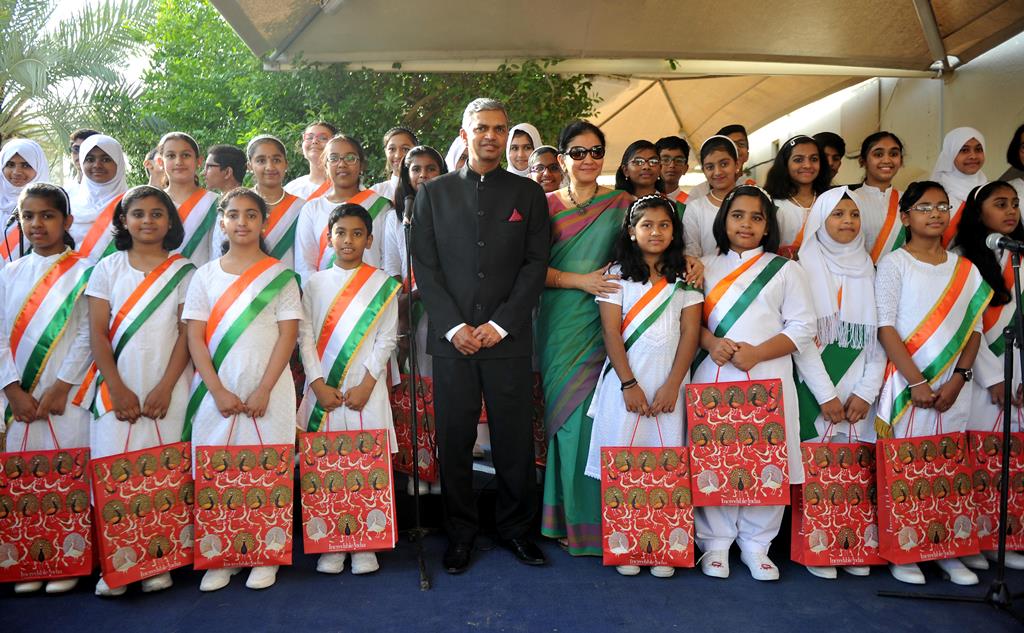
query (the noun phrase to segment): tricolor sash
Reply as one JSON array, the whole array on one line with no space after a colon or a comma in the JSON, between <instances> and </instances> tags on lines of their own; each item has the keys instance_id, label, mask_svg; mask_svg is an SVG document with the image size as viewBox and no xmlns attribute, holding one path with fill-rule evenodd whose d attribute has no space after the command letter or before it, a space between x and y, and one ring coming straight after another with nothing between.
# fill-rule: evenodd
<instances>
[{"instance_id":1,"label":"tricolor sash","mask_svg":"<svg viewBox=\"0 0 1024 633\"><path fill-rule=\"evenodd\" d=\"M248 327L271 301L280 293L290 280L294 280L294 273L274 258L267 257L252 266L241 275L226 289L213 306L206 324L205 341L210 352L214 369L218 371L228 354ZM191 437L192 424L201 403L210 394L198 371L193 380L190 398L187 406L182 441L188 441ZM259 371L260 367L251 369Z\"/></svg>"},{"instance_id":2,"label":"tricolor sash","mask_svg":"<svg viewBox=\"0 0 1024 633\"><path fill-rule=\"evenodd\" d=\"M688 199L688 193L681 190L674 196L670 196L678 215L681 220L684 216Z\"/></svg>"},{"instance_id":3,"label":"tricolor sash","mask_svg":"<svg viewBox=\"0 0 1024 633\"><path fill-rule=\"evenodd\" d=\"M370 189L366 189L353 196L344 203L358 204L368 211L371 220L375 220L380 213L391 206L391 201ZM329 226L325 226L320 234L318 256L318 270L327 270L334 264L335 256L333 249L329 248L330 243Z\"/></svg>"},{"instance_id":4,"label":"tricolor sash","mask_svg":"<svg viewBox=\"0 0 1024 633\"><path fill-rule=\"evenodd\" d=\"M949 244L956 235L958 231L959 224L962 218L962 213L965 207L966 201L962 201L956 211L951 213L949 223L942 236L942 245L948 249Z\"/></svg>"},{"instance_id":5,"label":"tricolor sash","mask_svg":"<svg viewBox=\"0 0 1024 633\"><path fill-rule=\"evenodd\" d=\"M177 251L186 257L191 257L199 245L208 239L217 217L217 193L200 188L178 207L178 213L184 227L184 239L182 245Z\"/></svg>"},{"instance_id":6,"label":"tricolor sash","mask_svg":"<svg viewBox=\"0 0 1024 633\"><path fill-rule=\"evenodd\" d=\"M659 318L669 306L676 291L687 286L681 279L673 283L669 283L666 278L662 278L650 288L632 305L624 316L620 328L625 348L627 352ZM603 374L607 374L612 369L611 362L606 362Z\"/></svg>"},{"instance_id":7,"label":"tricolor sash","mask_svg":"<svg viewBox=\"0 0 1024 633\"><path fill-rule=\"evenodd\" d=\"M992 289L977 275L972 275L973 266L967 258L960 257L947 286L938 296L938 300L903 342L915 363L929 384L941 378L945 372L958 358L992 295ZM891 437L890 430L910 407L911 399L909 383L890 361L885 368L885 377L878 404L876 418L876 428L879 437Z\"/></svg>"},{"instance_id":8,"label":"tricolor sash","mask_svg":"<svg viewBox=\"0 0 1024 633\"><path fill-rule=\"evenodd\" d=\"M870 250L871 261L876 265L881 257L901 247L906 242L906 229L899 220L899 193L896 189L892 188L885 218L882 228Z\"/></svg>"},{"instance_id":9,"label":"tricolor sash","mask_svg":"<svg viewBox=\"0 0 1024 633\"><path fill-rule=\"evenodd\" d=\"M768 253L761 253L742 264L723 278L706 294L703 310L703 319L706 326L719 338L725 337L736 322L766 286L784 266L788 260L780 256ZM694 370L710 355L707 350L699 349L693 365Z\"/></svg>"},{"instance_id":10,"label":"tricolor sash","mask_svg":"<svg viewBox=\"0 0 1024 633\"><path fill-rule=\"evenodd\" d=\"M295 236L300 210L305 201L291 194L285 194L281 201L271 209L264 234L271 256L277 259L282 259L294 248Z\"/></svg>"},{"instance_id":11,"label":"tricolor sash","mask_svg":"<svg viewBox=\"0 0 1024 633\"><path fill-rule=\"evenodd\" d=\"M327 372L324 381L330 388L339 388L343 383L353 360L390 301L396 296L401 286L399 282L378 269L363 263L346 282L334 297L317 334L316 347L319 359ZM305 430L312 432L318 432L327 412L317 403L313 406Z\"/></svg>"},{"instance_id":12,"label":"tricolor sash","mask_svg":"<svg viewBox=\"0 0 1024 633\"><path fill-rule=\"evenodd\" d=\"M109 338L116 363L127 344L142 326L175 290L195 267L187 258L179 254L173 254L147 275L141 283L129 296L113 316L109 328ZM91 408L97 419L113 409L108 386L93 362L72 401L77 406L89 406L91 394L96 393Z\"/></svg>"},{"instance_id":13,"label":"tricolor sash","mask_svg":"<svg viewBox=\"0 0 1024 633\"><path fill-rule=\"evenodd\" d=\"M78 254L91 262L95 262L111 254L116 251L116 246L113 240L112 227L113 216L117 205L123 197L124 192L109 202L97 217L77 249Z\"/></svg>"},{"instance_id":14,"label":"tricolor sash","mask_svg":"<svg viewBox=\"0 0 1024 633\"><path fill-rule=\"evenodd\" d=\"M831 382L834 386L838 386L859 357L866 350L856 348L842 347L835 343L830 343L820 350L821 359ZM815 423L820 412L820 406L812 391L803 380L798 380L796 385L799 405L800 437L803 442L818 436Z\"/></svg>"},{"instance_id":15,"label":"tricolor sash","mask_svg":"<svg viewBox=\"0 0 1024 633\"><path fill-rule=\"evenodd\" d=\"M306 199L306 202L308 202L324 195L332 188L332 182L329 178L319 185Z\"/></svg>"},{"instance_id":16,"label":"tricolor sash","mask_svg":"<svg viewBox=\"0 0 1024 633\"><path fill-rule=\"evenodd\" d=\"M24 255L23 249L22 236L19 223L14 223L6 232L0 244L0 258L9 262L13 261Z\"/></svg>"},{"instance_id":17,"label":"tricolor sash","mask_svg":"<svg viewBox=\"0 0 1024 633\"><path fill-rule=\"evenodd\" d=\"M999 306L990 306L986 308L982 317L984 342L997 357L1002 357L1005 350L1005 340L1002 333L1006 327L1015 316L1015 312L1013 308L1014 301L1012 299L1009 303ZM1009 253L1004 253L1003 280L1006 288L1013 289L1014 285L1013 269Z\"/></svg>"}]
</instances>

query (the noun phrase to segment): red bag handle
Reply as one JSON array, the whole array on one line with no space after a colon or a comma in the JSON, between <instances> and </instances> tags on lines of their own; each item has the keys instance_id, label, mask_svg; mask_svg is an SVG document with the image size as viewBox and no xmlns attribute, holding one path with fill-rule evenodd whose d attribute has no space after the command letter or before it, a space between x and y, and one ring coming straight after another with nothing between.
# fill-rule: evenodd
<instances>
[{"instance_id":1,"label":"red bag handle","mask_svg":"<svg viewBox=\"0 0 1024 633\"><path fill-rule=\"evenodd\" d=\"M721 369L720 365L716 370L716 374L714 382L716 383L719 382L719 378ZM752 381L752 379L749 373L749 371L745 371L746 376L748 381Z\"/></svg>"},{"instance_id":2,"label":"red bag handle","mask_svg":"<svg viewBox=\"0 0 1024 633\"><path fill-rule=\"evenodd\" d=\"M825 435L820 443L828 443L829 439L834 435L835 428L838 423L833 422L829 422L829 426L826 431ZM853 423L847 422L850 428L850 442L860 442L856 428L857 424Z\"/></svg>"},{"instance_id":3,"label":"red bag handle","mask_svg":"<svg viewBox=\"0 0 1024 633\"><path fill-rule=\"evenodd\" d=\"M58 450L61 448L53 427L51 418L47 416L46 420L55 449ZM25 452L27 449L27 443L30 426L30 422L25 422L26 429L23 437L20 452Z\"/></svg>"},{"instance_id":4,"label":"red bag handle","mask_svg":"<svg viewBox=\"0 0 1024 633\"><path fill-rule=\"evenodd\" d=\"M359 431L363 431L363 415L362 410L357 411L359 418ZM324 432L329 432L330 421L330 417L332 412L327 412L328 417L327 428ZM343 403L342 408L354 411L345 405ZM344 425L347 431L347 421ZM413 407L415 404L413 401ZM344 421L344 415L343 417L343 423Z\"/></svg>"},{"instance_id":5,"label":"red bag handle","mask_svg":"<svg viewBox=\"0 0 1024 633\"><path fill-rule=\"evenodd\" d=\"M1021 407L1013 407L1017 410L1018 426L1018 432L1024 432L1024 414ZM998 431L1003 418L1003 409L1000 408L991 432L996 432Z\"/></svg>"},{"instance_id":6,"label":"red bag handle","mask_svg":"<svg viewBox=\"0 0 1024 633\"><path fill-rule=\"evenodd\" d=\"M905 438L910 438L913 428L914 414L916 410L916 407L911 407L910 416L907 427ZM937 411L936 414L936 434L942 434L942 413Z\"/></svg>"},{"instance_id":7,"label":"red bag handle","mask_svg":"<svg viewBox=\"0 0 1024 633\"><path fill-rule=\"evenodd\" d=\"M130 423L124 447L121 453L127 453L130 442L131 433L136 423ZM158 440L158 446L163 446L164 444L159 426L159 421L152 417Z\"/></svg>"},{"instance_id":8,"label":"red bag handle","mask_svg":"<svg viewBox=\"0 0 1024 633\"><path fill-rule=\"evenodd\" d=\"M633 443L637 432L639 423L642 416L638 414L635 422L633 431L629 443L629 447L633 447ZM657 416L653 416L655 421L659 437L659 440L661 444L661 448L664 448L665 446L660 426L660 420Z\"/></svg>"}]
</instances>

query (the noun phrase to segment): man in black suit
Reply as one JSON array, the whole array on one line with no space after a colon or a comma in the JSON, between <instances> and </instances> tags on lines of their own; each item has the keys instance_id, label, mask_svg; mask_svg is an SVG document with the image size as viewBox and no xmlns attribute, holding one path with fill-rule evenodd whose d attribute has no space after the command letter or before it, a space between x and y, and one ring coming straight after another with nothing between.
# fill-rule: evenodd
<instances>
[{"instance_id":1,"label":"man in black suit","mask_svg":"<svg viewBox=\"0 0 1024 633\"><path fill-rule=\"evenodd\" d=\"M532 312L543 289L550 247L550 231L546 200L541 187L529 179L511 174L500 167L509 128L506 110L499 101L477 98L466 107L460 135L468 145L469 161L460 169L422 184L415 198L412 244L414 274L429 317L427 352L433 356L434 395L442 493L449 544L442 562L450 574L466 570L479 522L473 487L472 454L481 407L481 393L486 404L498 487L496 517L499 538L524 564L544 564L544 555L528 537L538 505L531 424L532 364Z\"/></svg>"}]
</instances>

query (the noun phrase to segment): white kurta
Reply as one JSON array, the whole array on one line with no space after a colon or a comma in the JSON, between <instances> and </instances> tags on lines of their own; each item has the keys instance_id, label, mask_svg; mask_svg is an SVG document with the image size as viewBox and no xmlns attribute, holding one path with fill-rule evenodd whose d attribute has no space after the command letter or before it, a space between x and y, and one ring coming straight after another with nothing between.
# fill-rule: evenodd
<instances>
[{"instance_id":1,"label":"white kurta","mask_svg":"<svg viewBox=\"0 0 1024 633\"><path fill-rule=\"evenodd\" d=\"M190 274L177 287L135 333L125 346L117 361L118 372L127 387L138 396L140 405L144 405L147 396L163 377L170 360L178 330L179 319L178 310L185 300ZM134 425L117 419L112 410L92 422L90 444L92 457L103 457L127 451L134 451L164 444L180 441L189 394L189 383L192 373L187 367L175 384L166 416L158 421L148 418L140 418ZM85 295L109 301L112 318L145 278L146 274L132 267L126 251L119 251L102 260L94 267Z\"/></svg>"},{"instance_id":2,"label":"white kurta","mask_svg":"<svg viewBox=\"0 0 1024 633\"><path fill-rule=\"evenodd\" d=\"M260 383L279 335L278 322L304 319L298 286L291 280L259 314L242 333L221 364L218 375L224 387L245 401ZM265 416L255 419L264 444L292 444L295 438L295 389L286 364L272 389ZM189 286L181 320L207 321L216 302L239 276L223 271L220 259L216 259L195 271ZM222 417L212 397L208 395L199 406L193 423L192 438L193 445L227 446L231 419ZM256 445L260 443L252 421L240 415L230 441L230 445Z\"/></svg>"},{"instance_id":3,"label":"white kurta","mask_svg":"<svg viewBox=\"0 0 1024 633\"><path fill-rule=\"evenodd\" d=\"M398 217L397 212L389 211L385 220L382 270L390 276L402 279L407 279L408 273L406 255L407 251L404 225ZM426 353L428 315L424 311L418 322L416 333L417 367L419 374L426 377L432 377L432 356Z\"/></svg>"},{"instance_id":4,"label":"white kurta","mask_svg":"<svg viewBox=\"0 0 1024 633\"><path fill-rule=\"evenodd\" d=\"M717 255L718 251L712 228L719 209L714 205L706 194L695 198L692 194L688 200L683 218L683 230L684 248L686 255L700 257Z\"/></svg>"},{"instance_id":5,"label":"white kurta","mask_svg":"<svg viewBox=\"0 0 1024 633\"><path fill-rule=\"evenodd\" d=\"M685 409L681 388L677 395L674 411L654 418L640 418L634 438L633 430L637 423L637 415L627 412L620 383L610 361L606 360L587 414L594 420L585 475L600 479L601 448L606 447L628 446L632 437L634 446L649 447L666 446L671 447L682 446L684 441ZM681 334L680 317L684 308L704 302L701 292L680 289L673 294L669 306L627 351L629 365L648 402L652 402L656 393L670 374ZM622 279L620 290L596 301L620 305L623 317L652 286L651 282L641 283ZM616 265L610 272L620 274L620 268ZM682 384L690 382L688 370Z\"/></svg>"},{"instance_id":6,"label":"white kurta","mask_svg":"<svg viewBox=\"0 0 1024 633\"><path fill-rule=\"evenodd\" d=\"M879 327L890 326L895 328L901 339L906 339L921 322L933 307L948 284L954 272L959 256L951 252L944 263L935 265L919 261L904 249L899 249L880 259L876 273L876 297ZM912 409L897 422L893 431L895 437L905 437L913 413L913 436L931 435L938 432L936 409ZM950 409L941 414L942 433L965 431L971 407L971 389L965 386ZM935 391L949 380L956 365L955 360L931 385ZM981 333L983 322L979 319L973 331ZM980 277L980 273L972 267L971 275Z\"/></svg>"},{"instance_id":7,"label":"white kurta","mask_svg":"<svg viewBox=\"0 0 1024 633\"><path fill-rule=\"evenodd\" d=\"M861 223L861 231L865 238L865 249L870 254L884 226L888 213L890 198L893 190L891 186L883 191L865 183L856 189L850 191L851 196L857 204L860 213ZM897 192L898 198L903 194Z\"/></svg>"},{"instance_id":8,"label":"white kurta","mask_svg":"<svg viewBox=\"0 0 1024 633\"><path fill-rule=\"evenodd\" d=\"M284 190L288 193L296 196L305 200L322 185L313 184L310 180L310 176L307 174L294 179L283 186Z\"/></svg>"},{"instance_id":9,"label":"white kurta","mask_svg":"<svg viewBox=\"0 0 1024 633\"><path fill-rule=\"evenodd\" d=\"M777 216L780 229L780 247L791 246L803 227L810 212L810 207L806 208L798 205L788 199L775 199L774 202L777 207Z\"/></svg>"},{"instance_id":10,"label":"white kurta","mask_svg":"<svg viewBox=\"0 0 1024 633\"><path fill-rule=\"evenodd\" d=\"M984 333L973 368L974 376L970 385L971 411L967 423L967 430L989 431L993 429L1002 410L1000 406L992 403L988 388L1004 381L1004 365L1005 353L996 355L989 347L995 336L1001 336L1005 323L993 327L993 331ZM1017 386L1021 384L1020 363L1020 350L1015 347L1015 359L1013 365L1014 377L1012 394L1016 393ZM1004 270L1010 257L1008 252L1003 251L1000 255L1000 270ZM1012 315L1013 297L1010 304L1004 306L1002 316ZM1013 429L1017 431L1019 420L1014 409Z\"/></svg>"},{"instance_id":11,"label":"white kurta","mask_svg":"<svg viewBox=\"0 0 1024 633\"><path fill-rule=\"evenodd\" d=\"M88 411L69 403L76 387L83 379L91 360L91 351L89 347L88 314L85 300L80 296L70 317L65 332L53 347L32 394L37 400L59 379L72 385L64 415L49 416L61 448L89 447L89 423L91 416ZM10 336L15 321L26 299L43 276L61 255L42 257L33 252L5 266L0 273L0 380L4 386L19 380L20 376L9 346ZM6 451L20 451L27 427L29 436L26 446L28 450L51 450L56 448L45 420L28 423L12 422L7 434ZM83 261L77 266L87 266Z\"/></svg>"},{"instance_id":12,"label":"white kurta","mask_svg":"<svg viewBox=\"0 0 1024 633\"><path fill-rule=\"evenodd\" d=\"M398 312L397 300L393 298L383 310L351 361L350 367L339 389L343 393L360 384L368 373L377 380L361 415L343 406L328 414L331 421L326 420L321 429L334 431L347 430L372 429L388 429L391 451L397 452L397 439L395 435L387 382L386 369L397 343ZM302 305L309 318L301 324L299 344L307 381L307 389L299 410L298 423L300 428L304 428L315 403L315 396L308 384L327 375L330 371L330 362L322 363L316 349L317 337L338 292L358 269L346 270L336 265L327 270L314 273L304 286Z\"/></svg>"},{"instance_id":13,"label":"white kurta","mask_svg":"<svg viewBox=\"0 0 1024 633\"><path fill-rule=\"evenodd\" d=\"M344 202L331 202L326 195L306 202L300 213L295 239L295 269L305 285L311 275L319 270L319 247L321 235L327 225L331 212ZM374 220L372 228L373 244L364 251L363 262L375 267L381 267L386 218L395 212L389 207L382 210ZM328 242L327 250L333 249Z\"/></svg>"},{"instance_id":14,"label":"white kurta","mask_svg":"<svg viewBox=\"0 0 1024 633\"><path fill-rule=\"evenodd\" d=\"M379 195L390 200L394 201L396 192L399 184L399 176L391 176L388 180L376 183L368 187Z\"/></svg>"}]
</instances>

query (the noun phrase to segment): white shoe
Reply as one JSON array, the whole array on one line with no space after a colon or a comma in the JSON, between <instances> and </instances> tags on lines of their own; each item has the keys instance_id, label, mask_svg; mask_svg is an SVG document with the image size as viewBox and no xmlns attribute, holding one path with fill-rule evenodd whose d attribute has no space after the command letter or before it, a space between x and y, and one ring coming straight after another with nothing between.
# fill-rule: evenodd
<instances>
[{"instance_id":1,"label":"white shoe","mask_svg":"<svg viewBox=\"0 0 1024 633\"><path fill-rule=\"evenodd\" d=\"M424 495L429 493L429 483L423 480L419 480L419 494ZM413 496L415 493L414 481L410 476L407 483L406 491L409 496Z\"/></svg>"},{"instance_id":2,"label":"white shoe","mask_svg":"<svg viewBox=\"0 0 1024 633\"><path fill-rule=\"evenodd\" d=\"M713 550L705 553L701 558L701 569L704 574L711 577L720 578L728 578L730 573L729 566L729 554L728 550Z\"/></svg>"},{"instance_id":3,"label":"white shoe","mask_svg":"<svg viewBox=\"0 0 1024 633\"><path fill-rule=\"evenodd\" d=\"M58 594L67 592L75 588L78 583L79 578L69 578L65 579L53 580L46 583L45 592L49 594Z\"/></svg>"},{"instance_id":4,"label":"white shoe","mask_svg":"<svg viewBox=\"0 0 1024 633\"><path fill-rule=\"evenodd\" d=\"M970 570L957 558L938 560L936 562L943 571L945 576L954 584L968 586L978 584L979 580L976 574Z\"/></svg>"},{"instance_id":5,"label":"white shoe","mask_svg":"<svg viewBox=\"0 0 1024 633\"><path fill-rule=\"evenodd\" d=\"M356 575L367 574L375 572L379 569L379 564L375 553L371 552L354 552L352 555L352 573Z\"/></svg>"},{"instance_id":6,"label":"white shoe","mask_svg":"<svg viewBox=\"0 0 1024 633\"><path fill-rule=\"evenodd\" d=\"M989 565L988 560L981 554L974 554L976 555L962 556L961 555L960 560L967 568L975 570L989 570Z\"/></svg>"},{"instance_id":7,"label":"white shoe","mask_svg":"<svg viewBox=\"0 0 1024 633\"><path fill-rule=\"evenodd\" d=\"M890 570L894 578L902 582L910 584L915 584L924 585L926 581L924 576L917 564L910 563L908 564L890 564Z\"/></svg>"},{"instance_id":8,"label":"white shoe","mask_svg":"<svg viewBox=\"0 0 1024 633\"><path fill-rule=\"evenodd\" d=\"M257 590L268 588L276 582L277 565L270 565L268 566L261 566L253 567L250 572L246 582L246 588Z\"/></svg>"},{"instance_id":9,"label":"white shoe","mask_svg":"<svg viewBox=\"0 0 1024 633\"><path fill-rule=\"evenodd\" d=\"M640 567L635 565L619 565L615 567L617 572L621 575L626 576L637 576L640 572Z\"/></svg>"},{"instance_id":10,"label":"white shoe","mask_svg":"<svg viewBox=\"0 0 1024 633\"><path fill-rule=\"evenodd\" d=\"M778 580L779 576L779 571L777 567L765 553L741 552L741 561L747 565L753 578L760 581L771 581Z\"/></svg>"},{"instance_id":11,"label":"white shoe","mask_svg":"<svg viewBox=\"0 0 1024 633\"><path fill-rule=\"evenodd\" d=\"M127 587L123 586L111 589L102 576L101 576L98 581L94 592L96 596L105 597L115 597L120 596L126 593Z\"/></svg>"},{"instance_id":12,"label":"white shoe","mask_svg":"<svg viewBox=\"0 0 1024 633\"><path fill-rule=\"evenodd\" d=\"M865 565L855 566L842 566L842 570L847 573L854 576L858 576L862 577L870 575L870 567Z\"/></svg>"},{"instance_id":13,"label":"white shoe","mask_svg":"<svg viewBox=\"0 0 1024 633\"><path fill-rule=\"evenodd\" d=\"M22 582L14 584L14 592L17 594L24 594L36 592L43 588L44 583L40 581L30 581L26 582Z\"/></svg>"},{"instance_id":14,"label":"white shoe","mask_svg":"<svg viewBox=\"0 0 1024 633\"><path fill-rule=\"evenodd\" d=\"M1017 570L1024 570L1024 555L1016 551L1007 550L1005 553L1005 559L1004 559L1006 568ZM997 561L998 552L994 550L987 550L983 552L984 557L991 561Z\"/></svg>"},{"instance_id":15,"label":"white shoe","mask_svg":"<svg viewBox=\"0 0 1024 633\"><path fill-rule=\"evenodd\" d=\"M346 558L346 553L329 553L321 554L317 562L316 571L320 573L329 574L340 574L344 569L344 565Z\"/></svg>"},{"instance_id":16,"label":"white shoe","mask_svg":"<svg viewBox=\"0 0 1024 633\"><path fill-rule=\"evenodd\" d=\"M240 572L241 568L222 568L218 569L210 569L205 572L200 584L199 591L208 592L219 590L228 585L232 577Z\"/></svg>"},{"instance_id":17,"label":"white shoe","mask_svg":"<svg viewBox=\"0 0 1024 633\"><path fill-rule=\"evenodd\" d=\"M141 585L141 589L143 593L149 593L164 590L171 587L173 584L173 580L170 573L165 573L142 580Z\"/></svg>"},{"instance_id":18,"label":"white shoe","mask_svg":"<svg viewBox=\"0 0 1024 633\"><path fill-rule=\"evenodd\" d=\"M837 569L833 566L808 566L805 567L809 573L819 578L832 580L837 578Z\"/></svg>"},{"instance_id":19,"label":"white shoe","mask_svg":"<svg viewBox=\"0 0 1024 633\"><path fill-rule=\"evenodd\" d=\"M660 578L671 578L675 573L675 568L671 566L658 565L650 567L650 574L655 577Z\"/></svg>"}]
</instances>

